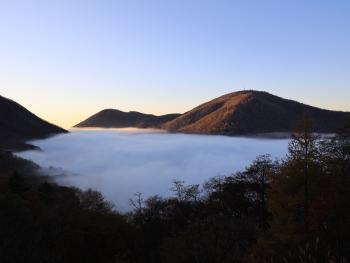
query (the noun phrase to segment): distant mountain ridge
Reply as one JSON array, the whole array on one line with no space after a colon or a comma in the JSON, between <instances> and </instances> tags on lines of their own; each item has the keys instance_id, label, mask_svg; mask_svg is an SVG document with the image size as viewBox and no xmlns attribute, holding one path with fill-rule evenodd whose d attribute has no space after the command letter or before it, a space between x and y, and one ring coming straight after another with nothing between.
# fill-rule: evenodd
<instances>
[{"instance_id":1,"label":"distant mountain ridge","mask_svg":"<svg viewBox=\"0 0 350 263\"><path fill-rule=\"evenodd\" d=\"M55 125L49 123L43 120L35 115L19 104L11 100L4 97L0 96L0 149L24 149L31 146L24 142L28 140L35 139L44 138L54 134L63 133L67 132L67 131Z\"/></svg>"},{"instance_id":2,"label":"distant mountain ridge","mask_svg":"<svg viewBox=\"0 0 350 263\"><path fill-rule=\"evenodd\" d=\"M159 127L163 124L167 122L172 120L181 114L170 114L158 116L150 114L146 114L134 111L126 112L114 109L105 109L92 116L80 123L73 127L97 127L112 128L135 127L143 128L154 127Z\"/></svg>"},{"instance_id":3,"label":"distant mountain ridge","mask_svg":"<svg viewBox=\"0 0 350 263\"><path fill-rule=\"evenodd\" d=\"M160 128L172 132L203 134L242 135L247 135L275 133L289 133L295 130L295 129L303 118L307 118L311 120L315 132L326 133L334 132L350 120L350 112L333 111L322 109L279 97L263 91L245 90L227 94L202 104L195 108L183 114L174 114L159 116L150 115L137 112L124 112L110 109L102 111L75 126L78 127L102 127L106 128L117 127L143 127Z\"/></svg>"}]
</instances>

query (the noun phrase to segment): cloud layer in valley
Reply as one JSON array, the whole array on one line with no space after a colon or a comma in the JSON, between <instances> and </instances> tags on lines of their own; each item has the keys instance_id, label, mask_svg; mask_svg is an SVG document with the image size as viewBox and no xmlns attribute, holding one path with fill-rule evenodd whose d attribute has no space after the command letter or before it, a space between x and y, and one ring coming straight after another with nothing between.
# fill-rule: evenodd
<instances>
[{"instance_id":1,"label":"cloud layer in valley","mask_svg":"<svg viewBox=\"0 0 350 263\"><path fill-rule=\"evenodd\" d=\"M43 151L28 151L17 154L23 157L32 160L43 167L53 167L61 169L68 175L55 178L61 184L77 186L83 189L92 188L100 191L121 210L125 211L129 209L129 199L137 192L141 192L145 197L157 194L164 196L171 195L170 188L174 179L184 180L187 184L202 183L212 177L220 175L228 175L247 166L257 155L268 153L275 157L282 157L287 151L287 140L258 139L237 137L171 134L153 131L123 129L119 130L79 130L66 134L60 135L44 140L34 141L33 144L40 147Z\"/></svg>"}]
</instances>

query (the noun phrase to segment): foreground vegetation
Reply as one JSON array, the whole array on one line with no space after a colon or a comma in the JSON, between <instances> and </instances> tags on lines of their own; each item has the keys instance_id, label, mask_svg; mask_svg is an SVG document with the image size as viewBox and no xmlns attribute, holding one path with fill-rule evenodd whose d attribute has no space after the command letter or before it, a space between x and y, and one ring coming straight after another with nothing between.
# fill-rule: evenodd
<instances>
[{"instance_id":1,"label":"foreground vegetation","mask_svg":"<svg viewBox=\"0 0 350 263\"><path fill-rule=\"evenodd\" d=\"M119 214L110 203L106 202L101 194L93 190L83 191L75 188L58 186L42 175L38 176L37 167L31 163L14 157L10 153L2 152L0 162L0 262L149 262L153 263L164 262L190 263L195 262L335 262L339 263L350 262L350 126L343 128L333 139L321 140L314 136L307 124L290 141L288 154L283 160L274 161L267 155L260 156L246 169L230 176L213 178L202 185L186 185L180 181L175 181L172 189L176 197L166 198L155 196L144 200L139 193L130 201L135 210L127 214Z\"/></svg>"}]
</instances>

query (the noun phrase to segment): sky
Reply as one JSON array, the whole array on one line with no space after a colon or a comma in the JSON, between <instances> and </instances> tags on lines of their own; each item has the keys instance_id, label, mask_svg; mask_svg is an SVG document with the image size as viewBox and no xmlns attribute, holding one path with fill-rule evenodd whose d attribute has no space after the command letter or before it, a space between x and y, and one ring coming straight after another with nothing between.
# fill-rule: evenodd
<instances>
[{"instance_id":1,"label":"sky","mask_svg":"<svg viewBox=\"0 0 350 263\"><path fill-rule=\"evenodd\" d=\"M112 0L37 0L0 0L0 94L16 101L44 119L67 128L72 126L104 108L115 108L126 111L132 110L156 114L184 112L204 102L229 92L246 89L264 90L276 95L320 107L337 110L350 111L350 1L346 0L274 0Z\"/></svg>"}]
</instances>

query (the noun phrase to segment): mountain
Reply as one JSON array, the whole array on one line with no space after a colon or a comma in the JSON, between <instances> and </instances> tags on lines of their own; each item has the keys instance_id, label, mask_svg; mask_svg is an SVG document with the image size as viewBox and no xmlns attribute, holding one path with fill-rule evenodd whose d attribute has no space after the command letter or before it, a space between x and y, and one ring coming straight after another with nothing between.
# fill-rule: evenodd
<instances>
[{"instance_id":1,"label":"mountain","mask_svg":"<svg viewBox=\"0 0 350 263\"><path fill-rule=\"evenodd\" d=\"M145 114L138 112L132 111L128 112L124 112L119 110L111 109L105 109L92 116L80 123L74 126L77 127L98 127L111 128L134 127L146 128L149 127L158 127L163 124L167 122L172 120L181 114L170 114L159 116L149 114Z\"/></svg>"},{"instance_id":2,"label":"mountain","mask_svg":"<svg viewBox=\"0 0 350 263\"><path fill-rule=\"evenodd\" d=\"M44 138L54 134L68 132L63 129L59 127L49 123L41 119L32 113L22 106L15 102L9 99L0 96L0 149L9 149L11 150L15 149L17 150L32 147L24 142L28 140L35 139Z\"/></svg>"},{"instance_id":3,"label":"mountain","mask_svg":"<svg viewBox=\"0 0 350 263\"><path fill-rule=\"evenodd\" d=\"M177 132L205 134L217 134L230 135L272 133L283 132L292 132L303 118L310 119L316 132L321 132L325 133L334 131L338 128L343 126L347 120L350 120L350 113L346 112L332 111L309 106L292 100L284 99L266 92L249 90L230 93L205 103L183 114L177 118L162 125L162 128L170 131Z\"/></svg>"}]
</instances>

